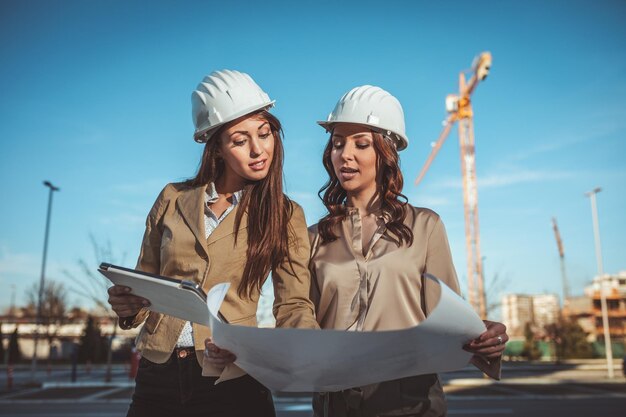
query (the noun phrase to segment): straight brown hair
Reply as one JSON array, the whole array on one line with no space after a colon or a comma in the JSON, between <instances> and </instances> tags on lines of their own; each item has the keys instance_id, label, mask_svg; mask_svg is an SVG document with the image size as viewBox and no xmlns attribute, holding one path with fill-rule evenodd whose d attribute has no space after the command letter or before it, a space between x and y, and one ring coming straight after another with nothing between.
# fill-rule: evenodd
<instances>
[{"instance_id":1,"label":"straight brown hair","mask_svg":"<svg viewBox=\"0 0 626 417\"><path fill-rule=\"evenodd\" d=\"M412 230L404 224L406 213L407 198L401 193L403 186L403 177L400 169L399 158L396 148L390 139L386 139L382 134L372 131L374 148L377 156L377 192L381 200L381 208L383 212L389 219L386 225L387 231L391 233L399 246L405 243L409 246L413 243L414 236ZM338 237L334 230L343 220L347 213L345 205L347 194L342 187L333 167L331 157L333 147L332 132L323 154L323 164L329 176L328 180L318 193L328 211L318 224L318 229L322 244L335 241Z\"/></svg>"},{"instance_id":2,"label":"straight brown hair","mask_svg":"<svg viewBox=\"0 0 626 417\"><path fill-rule=\"evenodd\" d=\"M237 290L238 296L250 298L255 290L259 291L269 272L275 270L285 259L292 265L288 250L290 238L294 233L288 228L293 211L291 201L283 192L283 150L282 139L283 133L280 121L265 109L250 115L268 121L275 141L273 159L266 177L262 180L248 182L244 189L235 220L235 230L239 230L243 214L248 213L248 231L246 261L241 282ZM224 160L217 155L221 144L220 135L227 128L228 123L216 131L206 143L199 169L195 177L185 182L191 186L198 186L217 181L224 172ZM235 241L238 237L235 231Z\"/></svg>"}]
</instances>

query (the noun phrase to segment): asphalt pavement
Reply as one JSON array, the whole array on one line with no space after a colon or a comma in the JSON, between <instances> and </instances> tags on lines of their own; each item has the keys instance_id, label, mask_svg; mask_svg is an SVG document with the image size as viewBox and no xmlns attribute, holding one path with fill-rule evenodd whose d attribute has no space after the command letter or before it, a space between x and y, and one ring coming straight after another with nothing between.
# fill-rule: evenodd
<instances>
[{"instance_id":1,"label":"asphalt pavement","mask_svg":"<svg viewBox=\"0 0 626 417\"><path fill-rule=\"evenodd\" d=\"M479 416L586 417L590 416L619 417L626 415L626 380L621 372L621 362L615 366L616 379L607 379L606 367L602 361L577 361L557 365L546 363L508 363L504 365L502 382L483 378L479 372L470 367L463 370L441 375L448 402L450 416ZM27 367L20 367L14 371L14 387L9 391L5 379L0 387L0 416L93 417L124 417L134 388L134 382L128 378L128 369L120 365L114 368L111 382L104 383L104 368L79 369L76 375L77 382L71 383L71 368L59 367L37 373L38 383L32 384L32 375ZM309 394L301 393L275 393L274 398L278 417L310 417L312 413ZM6 377L6 368L0 368L0 377Z\"/></svg>"}]
</instances>

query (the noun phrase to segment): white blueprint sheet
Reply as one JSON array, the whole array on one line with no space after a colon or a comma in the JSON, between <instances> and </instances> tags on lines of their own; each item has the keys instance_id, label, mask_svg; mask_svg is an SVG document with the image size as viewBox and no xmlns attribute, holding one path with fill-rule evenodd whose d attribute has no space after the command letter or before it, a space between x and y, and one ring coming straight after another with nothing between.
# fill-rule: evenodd
<instances>
[{"instance_id":1,"label":"white blueprint sheet","mask_svg":"<svg viewBox=\"0 0 626 417\"><path fill-rule=\"evenodd\" d=\"M299 392L335 391L408 376L455 370L466 367L472 355L462 349L463 345L483 332L486 327L469 304L434 277L427 276L428 285L438 285L441 289L439 301L426 320L417 326L402 330L371 332L243 327L220 322L216 315L230 284L220 284L211 289L206 300L210 311L208 324L212 330L212 338L215 344L234 353L237 357L236 364L271 390Z\"/></svg>"}]
</instances>

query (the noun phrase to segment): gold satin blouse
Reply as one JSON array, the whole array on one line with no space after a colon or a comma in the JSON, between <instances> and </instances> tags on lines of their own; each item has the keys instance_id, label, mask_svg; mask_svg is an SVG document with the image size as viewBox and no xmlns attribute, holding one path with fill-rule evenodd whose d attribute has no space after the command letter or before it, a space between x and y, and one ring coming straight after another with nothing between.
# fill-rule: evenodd
<instances>
[{"instance_id":1,"label":"gold satin blouse","mask_svg":"<svg viewBox=\"0 0 626 417\"><path fill-rule=\"evenodd\" d=\"M414 242L410 247L405 244L399 247L391 236L385 233L387 220L383 214L378 216L378 227L363 256L362 226L358 208L348 208L348 213L336 232L339 239L322 245L316 225L310 227L311 253L310 269L312 274L311 299L315 303L317 320L323 329L367 331L393 330L411 327L420 323L434 306L433 297L438 297L438 289L433 286L428 286L422 290L422 274L426 272L435 276L446 284L454 291L459 293L459 287L444 226L437 214L431 210L407 205L407 214L404 222L414 233Z\"/></svg>"}]
</instances>

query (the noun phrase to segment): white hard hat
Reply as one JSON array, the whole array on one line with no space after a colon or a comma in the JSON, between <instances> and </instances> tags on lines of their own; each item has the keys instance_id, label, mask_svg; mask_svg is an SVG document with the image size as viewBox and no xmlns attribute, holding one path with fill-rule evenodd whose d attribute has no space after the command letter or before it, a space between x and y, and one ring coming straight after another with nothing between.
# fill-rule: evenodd
<instances>
[{"instance_id":1,"label":"white hard hat","mask_svg":"<svg viewBox=\"0 0 626 417\"><path fill-rule=\"evenodd\" d=\"M328 131L331 131L336 123L353 123L370 127L394 140L398 151L405 149L408 145L408 139L406 135L403 109L399 101L389 93L381 88L369 85L365 85L354 88L344 95L337 103L334 110L330 113L326 121L317 122Z\"/></svg>"},{"instance_id":2,"label":"white hard hat","mask_svg":"<svg viewBox=\"0 0 626 417\"><path fill-rule=\"evenodd\" d=\"M232 70L222 70L213 72L202 80L192 94L192 116L195 128L194 138L196 142L203 143L208 140L217 128L228 122L255 111L272 107L275 101L271 100L267 94L262 90L248 74Z\"/></svg>"}]
</instances>

